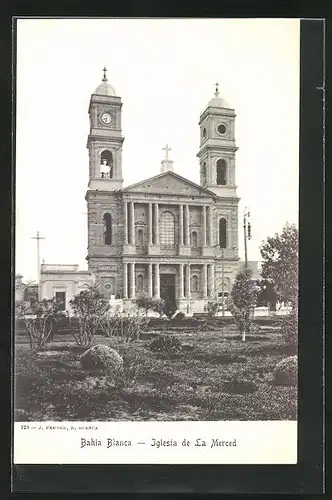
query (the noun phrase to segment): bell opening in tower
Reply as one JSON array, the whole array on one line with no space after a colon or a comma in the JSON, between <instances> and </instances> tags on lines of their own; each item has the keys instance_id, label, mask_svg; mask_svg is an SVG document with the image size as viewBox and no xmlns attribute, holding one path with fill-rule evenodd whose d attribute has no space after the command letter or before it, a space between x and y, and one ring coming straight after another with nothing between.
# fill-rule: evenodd
<instances>
[{"instance_id":1,"label":"bell opening in tower","mask_svg":"<svg viewBox=\"0 0 332 500\"><path fill-rule=\"evenodd\" d=\"M113 156L111 152L107 150L105 150L101 153L100 160L100 174L102 178L113 178Z\"/></svg>"}]
</instances>

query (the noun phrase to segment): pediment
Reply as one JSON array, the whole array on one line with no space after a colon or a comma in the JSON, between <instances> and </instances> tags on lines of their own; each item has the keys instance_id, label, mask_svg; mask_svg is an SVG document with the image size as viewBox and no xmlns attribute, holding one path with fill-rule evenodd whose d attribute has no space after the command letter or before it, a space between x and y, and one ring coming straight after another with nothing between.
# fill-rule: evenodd
<instances>
[{"instance_id":1,"label":"pediment","mask_svg":"<svg viewBox=\"0 0 332 500\"><path fill-rule=\"evenodd\" d=\"M123 189L124 192L158 194L167 194L179 196L179 195L186 196L204 196L215 197L214 193L172 172L166 172L127 187Z\"/></svg>"}]
</instances>

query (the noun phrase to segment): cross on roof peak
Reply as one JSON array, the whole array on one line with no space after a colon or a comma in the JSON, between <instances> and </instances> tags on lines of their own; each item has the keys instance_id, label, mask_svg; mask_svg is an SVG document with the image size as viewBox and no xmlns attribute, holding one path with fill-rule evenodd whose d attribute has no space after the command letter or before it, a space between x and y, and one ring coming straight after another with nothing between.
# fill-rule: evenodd
<instances>
[{"instance_id":1,"label":"cross on roof peak","mask_svg":"<svg viewBox=\"0 0 332 500\"><path fill-rule=\"evenodd\" d=\"M168 160L169 159L168 156L169 151L171 151L171 147L170 149L167 143L166 146L163 148L161 149L165 151L165 160Z\"/></svg>"},{"instance_id":2,"label":"cross on roof peak","mask_svg":"<svg viewBox=\"0 0 332 500\"><path fill-rule=\"evenodd\" d=\"M216 82L215 86L216 84L215 97L217 97L219 96L219 83L217 82Z\"/></svg>"},{"instance_id":3,"label":"cross on roof peak","mask_svg":"<svg viewBox=\"0 0 332 500\"><path fill-rule=\"evenodd\" d=\"M107 70L106 66L104 66L103 71L103 77L102 81L105 82L109 81L107 79L107 75L106 77Z\"/></svg>"}]
</instances>

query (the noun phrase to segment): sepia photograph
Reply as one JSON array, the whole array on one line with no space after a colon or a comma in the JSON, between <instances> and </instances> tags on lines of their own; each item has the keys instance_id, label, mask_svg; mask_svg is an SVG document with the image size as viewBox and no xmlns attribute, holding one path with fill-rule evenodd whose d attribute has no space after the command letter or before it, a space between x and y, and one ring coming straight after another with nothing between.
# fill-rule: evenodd
<instances>
[{"instance_id":1,"label":"sepia photograph","mask_svg":"<svg viewBox=\"0 0 332 500\"><path fill-rule=\"evenodd\" d=\"M298 333L298 237L300 25L299 19L146 19L24 18L17 20L15 189L16 193L15 247L14 422L152 422L297 421ZM86 446L90 436L82 434Z\"/></svg>"}]
</instances>

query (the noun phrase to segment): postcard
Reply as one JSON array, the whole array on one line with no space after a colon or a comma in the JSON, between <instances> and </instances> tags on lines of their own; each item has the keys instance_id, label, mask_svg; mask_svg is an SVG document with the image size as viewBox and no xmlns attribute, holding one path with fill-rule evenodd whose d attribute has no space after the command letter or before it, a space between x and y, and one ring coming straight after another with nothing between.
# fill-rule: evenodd
<instances>
[{"instance_id":1,"label":"postcard","mask_svg":"<svg viewBox=\"0 0 332 500\"><path fill-rule=\"evenodd\" d=\"M300 32L300 19L66 18L17 18L16 91L16 236L15 289L14 464L297 464L298 219Z\"/></svg>"}]
</instances>

